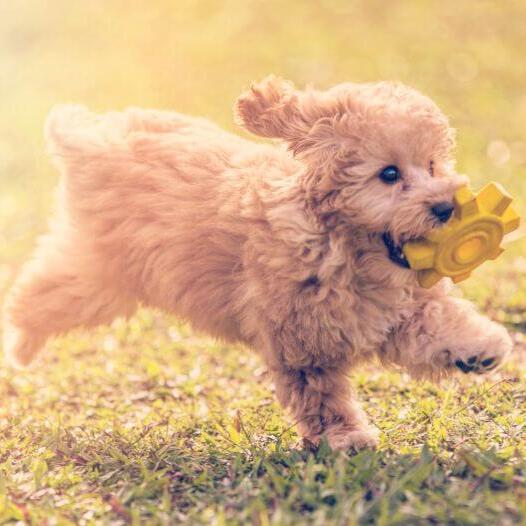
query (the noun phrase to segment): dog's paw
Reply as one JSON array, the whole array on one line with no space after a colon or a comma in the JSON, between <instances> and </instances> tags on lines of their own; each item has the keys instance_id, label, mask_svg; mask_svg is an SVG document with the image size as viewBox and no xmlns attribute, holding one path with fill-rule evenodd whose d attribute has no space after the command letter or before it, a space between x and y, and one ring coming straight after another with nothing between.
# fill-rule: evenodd
<instances>
[{"instance_id":1,"label":"dog's paw","mask_svg":"<svg viewBox=\"0 0 526 526\"><path fill-rule=\"evenodd\" d=\"M15 367L20 368L28 365L32 360L42 345L42 341L37 337L31 335L17 327L5 321L3 328L3 350L7 363Z\"/></svg>"},{"instance_id":2,"label":"dog's paw","mask_svg":"<svg viewBox=\"0 0 526 526\"><path fill-rule=\"evenodd\" d=\"M345 451L351 449L357 450L366 449L374 449L378 446L379 440L379 430L372 426L361 428L351 428L344 426L336 426L326 430L324 436L327 440L329 445L333 451Z\"/></svg>"},{"instance_id":3,"label":"dog's paw","mask_svg":"<svg viewBox=\"0 0 526 526\"><path fill-rule=\"evenodd\" d=\"M481 334L472 342L459 342L459 346L453 345L444 352L445 359L449 368L459 370L466 374L472 372L472 373L481 374L489 373L499 367L505 360L511 352L513 344L511 339L504 327L492 323L489 327L481 327ZM485 328L489 330L484 333Z\"/></svg>"}]
</instances>

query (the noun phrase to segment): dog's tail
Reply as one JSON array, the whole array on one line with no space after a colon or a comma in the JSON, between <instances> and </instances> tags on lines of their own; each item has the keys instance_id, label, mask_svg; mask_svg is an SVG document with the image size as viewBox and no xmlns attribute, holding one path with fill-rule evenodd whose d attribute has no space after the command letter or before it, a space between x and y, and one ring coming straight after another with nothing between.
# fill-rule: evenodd
<instances>
[{"instance_id":1,"label":"dog's tail","mask_svg":"<svg viewBox=\"0 0 526 526\"><path fill-rule=\"evenodd\" d=\"M118 118L119 114L107 114L103 117L93 113L84 106L72 104L54 106L48 115L45 126L45 137L48 152L54 160L60 164L70 161L99 153L118 140L122 143L123 121ZM112 120L112 126L108 125L108 120Z\"/></svg>"}]
</instances>

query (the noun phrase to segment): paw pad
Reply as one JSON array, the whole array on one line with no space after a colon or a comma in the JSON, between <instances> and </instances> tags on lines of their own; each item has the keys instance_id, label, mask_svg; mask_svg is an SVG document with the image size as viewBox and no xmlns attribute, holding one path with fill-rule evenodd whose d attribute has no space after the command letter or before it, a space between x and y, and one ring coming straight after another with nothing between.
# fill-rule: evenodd
<instances>
[{"instance_id":1,"label":"paw pad","mask_svg":"<svg viewBox=\"0 0 526 526\"><path fill-rule=\"evenodd\" d=\"M495 359L494 358L490 358L482 361L481 364L484 367L488 367L494 363Z\"/></svg>"},{"instance_id":2,"label":"paw pad","mask_svg":"<svg viewBox=\"0 0 526 526\"><path fill-rule=\"evenodd\" d=\"M495 368L498 364L494 356L480 361L480 357L475 355L468 358L466 362L458 358L454 363L456 367L466 374L466 373L473 372L481 374L482 373L488 372Z\"/></svg>"}]
</instances>

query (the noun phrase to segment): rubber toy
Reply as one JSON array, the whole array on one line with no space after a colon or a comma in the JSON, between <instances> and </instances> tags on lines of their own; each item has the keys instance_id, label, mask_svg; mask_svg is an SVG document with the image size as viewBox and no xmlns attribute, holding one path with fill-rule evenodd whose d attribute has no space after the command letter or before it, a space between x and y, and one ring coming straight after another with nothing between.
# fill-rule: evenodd
<instances>
[{"instance_id":1,"label":"rubber toy","mask_svg":"<svg viewBox=\"0 0 526 526\"><path fill-rule=\"evenodd\" d=\"M418 271L418 283L425 288L430 288L444 277L450 277L456 284L468 278L473 270L485 261L497 258L504 251L500 244L504 235L518 228L521 218L510 205L512 198L500 184L490 182L478 194L474 194L467 186L458 189L454 196L454 212L450 220L441 228L431 231L421 240L406 243L402 249L411 268Z\"/></svg>"}]
</instances>

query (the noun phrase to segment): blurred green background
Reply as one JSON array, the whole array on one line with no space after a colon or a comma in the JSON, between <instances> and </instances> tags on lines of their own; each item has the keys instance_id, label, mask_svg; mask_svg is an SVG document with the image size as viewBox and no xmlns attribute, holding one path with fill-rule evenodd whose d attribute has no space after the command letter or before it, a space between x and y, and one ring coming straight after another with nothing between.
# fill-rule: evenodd
<instances>
[{"instance_id":1,"label":"blurred green background","mask_svg":"<svg viewBox=\"0 0 526 526\"><path fill-rule=\"evenodd\" d=\"M308 82L322 88L341 81L401 80L429 94L443 107L458 131L458 169L470 175L476 188L488 180L499 180L512 192L522 215L526 215L526 62L524 58L524 36L526 32L526 4L523 0L423 1L388 2L379 0L295 0L153 1L137 0L75 1L18 0L0 3L0 291L6 287L18 265L28 255L36 235L44 230L57 175L46 158L41 132L47 112L53 104L68 101L81 102L96 110L119 109L129 105L164 108L206 116L233 130L231 108L236 95L252 81L272 72L293 80L300 86ZM525 304L523 277L526 273L525 241L512 242L509 252L495 264L486 264L463 288L481 302L492 301L495 295L503 295L507 306Z\"/></svg>"}]
</instances>

